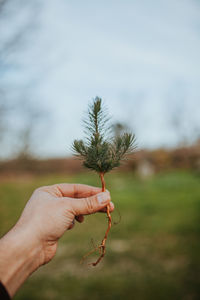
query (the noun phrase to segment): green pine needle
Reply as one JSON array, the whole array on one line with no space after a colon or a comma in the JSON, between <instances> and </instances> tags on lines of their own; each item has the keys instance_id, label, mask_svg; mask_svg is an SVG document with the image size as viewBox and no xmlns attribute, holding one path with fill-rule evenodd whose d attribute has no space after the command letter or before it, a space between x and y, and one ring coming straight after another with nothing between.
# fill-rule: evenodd
<instances>
[{"instance_id":1,"label":"green pine needle","mask_svg":"<svg viewBox=\"0 0 200 300\"><path fill-rule=\"evenodd\" d=\"M103 107L101 98L96 97L91 105L89 105L88 116L84 121L86 137L86 141L80 140L75 140L72 146L74 154L82 159L84 166L99 173L103 173L104 174L119 166L121 161L121 160L125 158L126 154L130 154L135 148L135 135L131 133L125 133L121 135L114 137L109 136L111 126L109 121L110 119L105 108Z\"/></svg>"}]
</instances>

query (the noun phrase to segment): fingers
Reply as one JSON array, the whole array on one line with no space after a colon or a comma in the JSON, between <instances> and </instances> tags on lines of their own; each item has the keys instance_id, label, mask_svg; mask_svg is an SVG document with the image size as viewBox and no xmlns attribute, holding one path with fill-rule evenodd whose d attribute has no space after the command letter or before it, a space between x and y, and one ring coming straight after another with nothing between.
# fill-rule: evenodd
<instances>
[{"instance_id":1,"label":"fingers","mask_svg":"<svg viewBox=\"0 0 200 300\"><path fill-rule=\"evenodd\" d=\"M114 204L115 203L111 202L109 204L109 211L112 212L114 211ZM104 214L107 210L107 209L105 206L104 208L100 210L100 212L104 212Z\"/></svg>"},{"instance_id":2,"label":"fingers","mask_svg":"<svg viewBox=\"0 0 200 300\"><path fill-rule=\"evenodd\" d=\"M80 223L82 223L84 220L84 216L82 215L78 215L80 216L76 216L75 218L70 225L69 224L68 230L71 230L75 225L75 219Z\"/></svg>"},{"instance_id":3,"label":"fingers","mask_svg":"<svg viewBox=\"0 0 200 300\"><path fill-rule=\"evenodd\" d=\"M84 220L84 216L83 215L79 215L74 218L80 223L82 223Z\"/></svg>"},{"instance_id":4,"label":"fingers","mask_svg":"<svg viewBox=\"0 0 200 300\"><path fill-rule=\"evenodd\" d=\"M89 197L101 192L101 188L91 186L82 184L74 184L60 183L62 184L57 184L53 186L56 187L62 195L63 197L82 198Z\"/></svg>"},{"instance_id":5,"label":"fingers","mask_svg":"<svg viewBox=\"0 0 200 300\"><path fill-rule=\"evenodd\" d=\"M97 212L101 210L107 205L110 203L110 194L107 190L106 192L103 192L99 193L96 195L89 197L77 199L66 198L66 203L70 204L71 208L72 209L75 216L91 214Z\"/></svg>"},{"instance_id":6,"label":"fingers","mask_svg":"<svg viewBox=\"0 0 200 300\"><path fill-rule=\"evenodd\" d=\"M82 223L84 220L84 216L82 215L77 215L79 216L75 216L75 219L80 223ZM114 208L114 206L113 202L110 202L109 204L109 208L110 212L113 212ZM107 210L107 209L105 206L104 208L100 210L100 212L104 212L104 214Z\"/></svg>"}]
</instances>

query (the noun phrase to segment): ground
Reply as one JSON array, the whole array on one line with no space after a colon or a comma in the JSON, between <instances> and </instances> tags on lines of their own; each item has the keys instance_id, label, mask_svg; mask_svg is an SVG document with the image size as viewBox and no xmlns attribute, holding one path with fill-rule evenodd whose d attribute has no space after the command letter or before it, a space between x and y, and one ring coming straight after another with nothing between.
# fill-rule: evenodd
<instances>
[{"instance_id":1,"label":"ground","mask_svg":"<svg viewBox=\"0 0 200 300\"><path fill-rule=\"evenodd\" d=\"M139 300L182 299L187 300L200 299L200 178L197 174L187 171L158 174L147 180L141 180L131 173L111 173L106 176L107 187L110 191L116 208L113 218L116 223L122 216L119 225L114 225L109 236L107 251L104 261L97 267L87 266L89 262L94 261L96 257L91 257L82 264L80 262L82 256L92 248L92 242L97 243L101 241L106 227L106 216L102 214L89 215L83 224L76 224L74 229L65 233L59 244L58 251L54 260L33 274L18 292L15 298L16 300L49 299L91 300L132 299ZM99 185L99 177L91 173L85 173L80 175L66 176L62 175L34 176L22 176L0 179L0 235L4 234L15 222L34 189L39 186L62 182L75 182Z\"/></svg>"}]
</instances>

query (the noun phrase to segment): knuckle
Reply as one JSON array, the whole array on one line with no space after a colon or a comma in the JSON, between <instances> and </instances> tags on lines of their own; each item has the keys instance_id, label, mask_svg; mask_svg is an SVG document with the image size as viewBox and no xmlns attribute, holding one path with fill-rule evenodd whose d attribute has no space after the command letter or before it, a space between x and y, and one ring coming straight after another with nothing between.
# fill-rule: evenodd
<instances>
[{"instance_id":1,"label":"knuckle","mask_svg":"<svg viewBox=\"0 0 200 300\"><path fill-rule=\"evenodd\" d=\"M86 204L87 210L89 214L93 213L93 203L91 198L86 198Z\"/></svg>"}]
</instances>

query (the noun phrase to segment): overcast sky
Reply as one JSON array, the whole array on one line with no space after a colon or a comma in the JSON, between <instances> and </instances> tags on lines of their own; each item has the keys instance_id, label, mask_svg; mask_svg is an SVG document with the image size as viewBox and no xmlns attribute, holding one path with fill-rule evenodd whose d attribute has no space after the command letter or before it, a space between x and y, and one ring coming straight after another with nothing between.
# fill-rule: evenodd
<instances>
[{"instance_id":1,"label":"overcast sky","mask_svg":"<svg viewBox=\"0 0 200 300\"><path fill-rule=\"evenodd\" d=\"M12 79L23 90L27 84L31 92L31 99L37 103L39 108L46 108L49 119L45 135L38 134L39 141L37 151L42 155L65 155L73 139L83 137L81 121L84 112L87 108L88 102L97 95L103 98L114 120L127 123L136 133L139 147L150 147L173 146L177 141L177 135L172 124L175 112L179 111L179 118L183 128L178 131L185 131L188 136L196 130L200 122L200 2L193 0L170 0L166 1L158 0L120 0L85 1L50 0L37 2L42 4L39 10L37 18L37 25L26 48L18 56L21 68L6 73L6 80Z\"/></svg>"}]
</instances>

